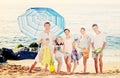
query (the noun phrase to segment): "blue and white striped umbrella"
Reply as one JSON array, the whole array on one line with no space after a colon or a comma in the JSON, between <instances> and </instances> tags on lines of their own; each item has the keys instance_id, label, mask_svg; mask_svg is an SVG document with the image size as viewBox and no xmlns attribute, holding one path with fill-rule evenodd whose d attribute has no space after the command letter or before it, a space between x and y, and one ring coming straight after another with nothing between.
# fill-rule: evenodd
<instances>
[{"instance_id":1,"label":"blue and white striped umbrella","mask_svg":"<svg viewBox=\"0 0 120 78\"><path fill-rule=\"evenodd\" d=\"M18 16L18 21L20 29L21 32L30 37L33 38L37 39L38 38L40 33L44 30L44 24L45 22L49 22L51 23L51 27L49 28L51 28L51 32L55 33L56 37L57 36L63 33L65 26L65 24L64 17L63 17L58 13L50 8L46 8L39 7L35 8L31 8L27 10L26 11L23 15Z\"/></svg>"}]
</instances>

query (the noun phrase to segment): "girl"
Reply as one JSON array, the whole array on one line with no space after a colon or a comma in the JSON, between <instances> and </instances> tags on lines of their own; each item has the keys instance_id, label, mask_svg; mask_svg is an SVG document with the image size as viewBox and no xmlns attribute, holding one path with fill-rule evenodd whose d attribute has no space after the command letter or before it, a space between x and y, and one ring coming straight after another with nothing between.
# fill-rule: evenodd
<instances>
[{"instance_id":1,"label":"girl","mask_svg":"<svg viewBox=\"0 0 120 78\"><path fill-rule=\"evenodd\" d=\"M80 54L78 54L76 46L77 44L75 41L73 44L73 49L71 57L72 57L72 62L74 62L74 66L72 72L73 73L77 66L78 63L79 65L79 59L78 55Z\"/></svg>"},{"instance_id":2,"label":"girl","mask_svg":"<svg viewBox=\"0 0 120 78\"><path fill-rule=\"evenodd\" d=\"M60 37L56 38L54 50L55 56L55 58L58 63L57 69L57 73L60 73L62 65L63 52L63 45L62 38L59 36Z\"/></svg>"},{"instance_id":3,"label":"girl","mask_svg":"<svg viewBox=\"0 0 120 78\"><path fill-rule=\"evenodd\" d=\"M50 65L51 64L53 60L52 47L50 47L49 43L50 45L50 40L51 39L47 38L43 40L43 43L41 48L40 51L39 57L36 57L40 59L39 62L40 60L41 65L45 66L44 70L47 71L48 69L48 65ZM29 72L30 74L37 63L37 61L35 61L31 66L29 70Z\"/></svg>"},{"instance_id":4,"label":"girl","mask_svg":"<svg viewBox=\"0 0 120 78\"><path fill-rule=\"evenodd\" d=\"M45 66L44 70L47 71L48 71L48 66L50 66L50 65L53 61L54 60L53 57L52 51L50 45L49 46L50 40L47 38L46 38L43 44L43 47L41 49L40 60L41 58L41 65Z\"/></svg>"},{"instance_id":5,"label":"girl","mask_svg":"<svg viewBox=\"0 0 120 78\"><path fill-rule=\"evenodd\" d=\"M83 61L84 69L84 73L86 73L87 65L87 60L89 56L90 46L90 40L89 36L86 35L86 31L85 28L81 28L80 31L82 36L81 37L79 40L79 42L78 47L80 51L79 55L80 53L80 59L83 55Z\"/></svg>"}]
</instances>

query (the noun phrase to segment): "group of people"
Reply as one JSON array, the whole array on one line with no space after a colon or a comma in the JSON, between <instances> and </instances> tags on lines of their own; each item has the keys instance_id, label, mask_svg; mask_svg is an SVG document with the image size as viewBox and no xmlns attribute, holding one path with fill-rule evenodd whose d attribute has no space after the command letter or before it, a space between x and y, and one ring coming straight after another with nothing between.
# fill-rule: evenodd
<instances>
[{"instance_id":1,"label":"group of people","mask_svg":"<svg viewBox=\"0 0 120 78\"><path fill-rule=\"evenodd\" d=\"M45 29L46 30L41 33L39 38L37 42L37 44L41 44L41 48L36 57L34 62L31 66L29 70L29 72L32 72L33 69L38 62L39 62L45 67L44 70L47 71L50 64L50 63L55 61L56 60L58 64L57 67L56 72L59 73L61 72L61 68L63 63L63 59L62 61L63 57L66 65L67 73L73 73L76 68L80 58L83 57L84 72L82 73L86 73L87 65L87 61L89 57L90 49L91 44L92 46L92 50L96 51L99 48L101 48L100 52L98 53L93 52L92 54L94 61L94 62L96 73L98 73L98 63L99 61L100 73L104 72L102 71L103 67L103 60L102 62L103 51L105 47L106 43L105 36L99 29L98 25L97 24L93 24L92 27L96 35L91 39L86 33L86 29L82 27L80 30L81 35L79 39L78 40L74 40L73 37L71 37L69 29L64 29L65 38L60 37L62 36L55 37L54 32L53 34L50 30L50 24L49 22L45 22L44 27ZM75 62L74 63L73 69L71 69L71 62Z\"/></svg>"}]
</instances>

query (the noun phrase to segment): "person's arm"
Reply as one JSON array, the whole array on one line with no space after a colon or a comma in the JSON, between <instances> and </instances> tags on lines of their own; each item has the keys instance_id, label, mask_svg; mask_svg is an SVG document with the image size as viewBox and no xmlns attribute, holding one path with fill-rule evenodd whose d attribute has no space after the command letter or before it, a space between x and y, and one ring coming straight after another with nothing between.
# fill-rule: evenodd
<instances>
[{"instance_id":1,"label":"person's arm","mask_svg":"<svg viewBox=\"0 0 120 78\"><path fill-rule=\"evenodd\" d=\"M73 42L72 45L72 51L73 51L75 46L75 42Z\"/></svg>"},{"instance_id":2,"label":"person's arm","mask_svg":"<svg viewBox=\"0 0 120 78\"><path fill-rule=\"evenodd\" d=\"M80 38L78 41L77 47L82 49L82 47L80 45Z\"/></svg>"},{"instance_id":3,"label":"person's arm","mask_svg":"<svg viewBox=\"0 0 120 78\"><path fill-rule=\"evenodd\" d=\"M90 52L90 42L91 44L90 38L88 38L88 52Z\"/></svg>"},{"instance_id":4,"label":"person's arm","mask_svg":"<svg viewBox=\"0 0 120 78\"><path fill-rule=\"evenodd\" d=\"M39 45L42 43L43 39L44 33L41 33L40 36L39 36L37 41L35 42Z\"/></svg>"},{"instance_id":5,"label":"person's arm","mask_svg":"<svg viewBox=\"0 0 120 78\"><path fill-rule=\"evenodd\" d=\"M55 58L53 56L53 52L51 50L50 52L52 59L52 61L55 61Z\"/></svg>"},{"instance_id":6,"label":"person's arm","mask_svg":"<svg viewBox=\"0 0 120 78\"><path fill-rule=\"evenodd\" d=\"M93 36L91 41L92 49L93 50L95 50L94 42L94 38Z\"/></svg>"},{"instance_id":7,"label":"person's arm","mask_svg":"<svg viewBox=\"0 0 120 78\"><path fill-rule=\"evenodd\" d=\"M105 47L106 45L106 42L103 42L102 48L102 52Z\"/></svg>"},{"instance_id":8,"label":"person's arm","mask_svg":"<svg viewBox=\"0 0 120 78\"><path fill-rule=\"evenodd\" d=\"M37 63L37 61L34 61L34 62L29 69L28 73L29 72L30 74Z\"/></svg>"},{"instance_id":9,"label":"person's arm","mask_svg":"<svg viewBox=\"0 0 120 78\"><path fill-rule=\"evenodd\" d=\"M65 40L63 38L63 53L65 53L65 41L64 43Z\"/></svg>"},{"instance_id":10,"label":"person's arm","mask_svg":"<svg viewBox=\"0 0 120 78\"><path fill-rule=\"evenodd\" d=\"M36 65L38 61L41 61L42 57L40 56L44 56L42 54L43 50L42 52L42 47L39 53L38 51L37 57L36 55L35 60L34 62L29 69L29 71L27 72L31 73L33 69Z\"/></svg>"},{"instance_id":11,"label":"person's arm","mask_svg":"<svg viewBox=\"0 0 120 78\"><path fill-rule=\"evenodd\" d=\"M94 42L92 42L92 50L94 50L95 49L94 44Z\"/></svg>"},{"instance_id":12,"label":"person's arm","mask_svg":"<svg viewBox=\"0 0 120 78\"><path fill-rule=\"evenodd\" d=\"M56 47L54 45L54 50L53 51L55 55L56 52Z\"/></svg>"},{"instance_id":13,"label":"person's arm","mask_svg":"<svg viewBox=\"0 0 120 78\"><path fill-rule=\"evenodd\" d=\"M36 42L39 46L42 42L42 39L40 39Z\"/></svg>"},{"instance_id":14,"label":"person's arm","mask_svg":"<svg viewBox=\"0 0 120 78\"><path fill-rule=\"evenodd\" d=\"M107 35L103 34L103 41L102 50L102 52L105 47L106 45L106 36Z\"/></svg>"}]
</instances>

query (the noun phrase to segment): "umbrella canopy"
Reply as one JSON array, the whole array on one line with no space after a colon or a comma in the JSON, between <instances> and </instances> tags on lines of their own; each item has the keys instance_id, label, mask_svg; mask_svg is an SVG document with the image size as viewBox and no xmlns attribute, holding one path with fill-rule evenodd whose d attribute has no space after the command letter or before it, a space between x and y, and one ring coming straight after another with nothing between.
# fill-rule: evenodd
<instances>
[{"instance_id":1,"label":"umbrella canopy","mask_svg":"<svg viewBox=\"0 0 120 78\"><path fill-rule=\"evenodd\" d=\"M64 30L65 26L64 17L63 17L58 13L52 9L50 8L36 7L38 8L31 8L27 10L26 11L23 15L18 16L18 20L20 31L25 34L25 35L30 37L36 39L38 38L40 33L43 31L44 31L44 23L46 22L50 22L51 24L50 28L51 32L55 33L56 36L61 35Z\"/></svg>"}]
</instances>

